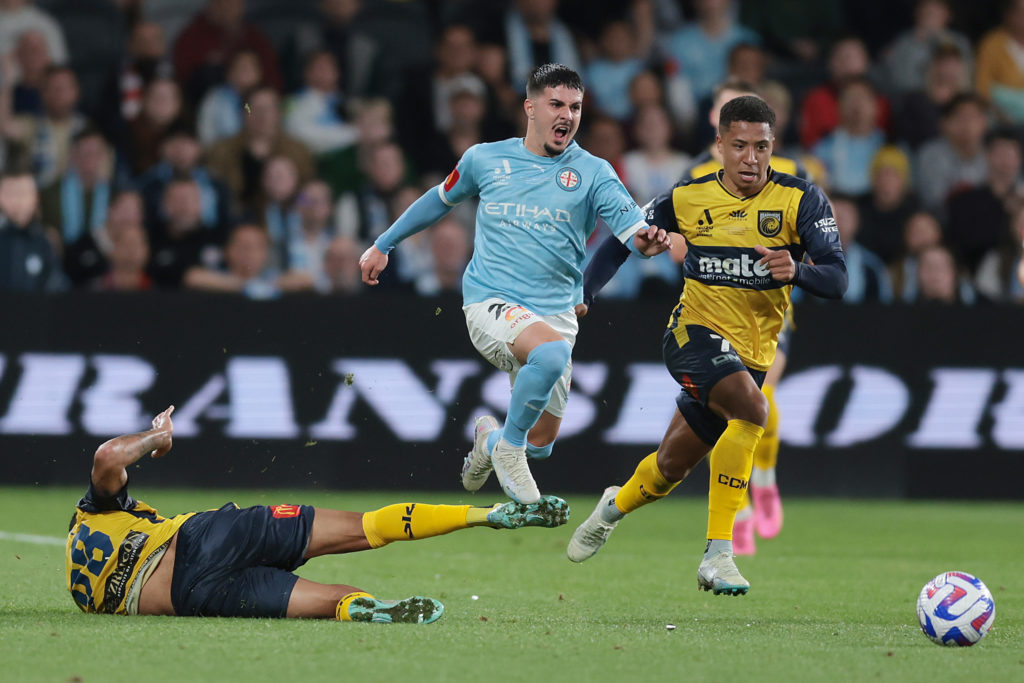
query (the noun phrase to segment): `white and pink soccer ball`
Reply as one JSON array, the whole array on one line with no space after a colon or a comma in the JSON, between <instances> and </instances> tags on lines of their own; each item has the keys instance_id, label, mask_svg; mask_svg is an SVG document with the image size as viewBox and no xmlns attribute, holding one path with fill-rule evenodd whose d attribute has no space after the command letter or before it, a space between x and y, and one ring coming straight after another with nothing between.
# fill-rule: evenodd
<instances>
[{"instance_id":1,"label":"white and pink soccer ball","mask_svg":"<svg viewBox=\"0 0 1024 683\"><path fill-rule=\"evenodd\" d=\"M938 575L925 585L918 596L916 610L922 631L936 644L951 646L971 646L985 636L994 621L995 613L994 601L989 590L981 580L966 572L950 571Z\"/></svg>"}]
</instances>

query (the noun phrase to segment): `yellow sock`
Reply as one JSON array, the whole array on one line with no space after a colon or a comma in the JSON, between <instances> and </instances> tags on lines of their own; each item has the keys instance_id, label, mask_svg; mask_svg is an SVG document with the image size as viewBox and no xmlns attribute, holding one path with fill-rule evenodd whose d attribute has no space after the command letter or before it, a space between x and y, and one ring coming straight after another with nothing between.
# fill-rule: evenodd
<instances>
[{"instance_id":1,"label":"yellow sock","mask_svg":"<svg viewBox=\"0 0 1024 683\"><path fill-rule=\"evenodd\" d=\"M729 421L726 429L715 445L710 456L709 513L707 539L731 540L733 524L747 488L752 465L754 450L764 431L759 425L736 419Z\"/></svg>"},{"instance_id":2,"label":"yellow sock","mask_svg":"<svg viewBox=\"0 0 1024 683\"><path fill-rule=\"evenodd\" d=\"M372 548L377 548L394 541L407 540L415 540L444 534L470 526L467 516L472 506L433 505L420 503L402 503L387 506L378 510L365 513L362 518L363 530Z\"/></svg>"},{"instance_id":3,"label":"yellow sock","mask_svg":"<svg viewBox=\"0 0 1024 683\"><path fill-rule=\"evenodd\" d=\"M755 450L753 462L754 466L760 469L768 470L776 468L780 442L778 430L779 416L777 405L774 398L774 385L765 385L762 390L768 401L769 411L764 433Z\"/></svg>"},{"instance_id":4,"label":"yellow sock","mask_svg":"<svg viewBox=\"0 0 1024 683\"><path fill-rule=\"evenodd\" d=\"M624 514L631 512L642 506L656 501L670 493L680 482L669 482L660 471L657 464L657 451L643 459L638 465L633 475L622 487L615 497L616 507Z\"/></svg>"},{"instance_id":5,"label":"yellow sock","mask_svg":"<svg viewBox=\"0 0 1024 683\"><path fill-rule=\"evenodd\" d=\"M352 601L359 597L374 598L371 594L359 591L351 593L343 597L339 602L336 608L336 619L340 621L352 621L351 616L349 613L349 607Z\"/></svg>"}]
</instances>

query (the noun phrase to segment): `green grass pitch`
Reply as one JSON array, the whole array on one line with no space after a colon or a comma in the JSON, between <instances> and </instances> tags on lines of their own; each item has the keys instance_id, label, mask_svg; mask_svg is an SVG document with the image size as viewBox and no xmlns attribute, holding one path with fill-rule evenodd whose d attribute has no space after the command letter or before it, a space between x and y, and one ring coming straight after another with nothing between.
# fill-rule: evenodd
<instances>
[{"instance_id":1,"label":"green grass pitch","mask_svg":"<svg viewBox=\"0 0 1024 683\"><path fill-rule=\"evenodd\" d=\"M640 510L623 521L601 553L580 566L566 560L565 547L572 530L593 509L594 496L571 496L573 517L565 528L510 531L475 529L413 543L397 543L380 550L313 560L298 572L308 579L357 585L381 597L432 596L445 602L445 617L430 626L355 624L313 621L204 619L82 615L64 589L63 547L0 538L0 679L7 681L411 681L872 681L1024 681L1024 504L1004 503L785 500L786 523L780 538L759 542L757 555L737 561L753 587L746 597L714 596L696 589L695 570L704 546L705 502L697 498L670 499ZM974 648L942 648L927 640L917 626L913 608L919 588L938 572L960 568L981 577L993 592L997 614L990 634ZM244 505L292 502L360 511L399 501L486 503L488 495L231 491L174 491L134 487L132 493L167 514L218 506L230 499ZM0 488L0 531L61 538L80 489Z\"/></svg>"}]
</instances>

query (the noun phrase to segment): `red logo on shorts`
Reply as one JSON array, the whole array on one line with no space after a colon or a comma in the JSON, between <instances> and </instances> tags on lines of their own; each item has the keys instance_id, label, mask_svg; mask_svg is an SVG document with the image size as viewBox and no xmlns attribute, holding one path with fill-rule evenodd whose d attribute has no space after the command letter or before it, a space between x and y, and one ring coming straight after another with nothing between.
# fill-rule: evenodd
<instances>
[{"instance_id":1,"label":"red logo on shorts","mask_svg":"<svg viewBox=\"0 0 1024 683\"><path fill-rule=\"evenodd\" d=\"M680 380L681 386L691 394L694 398L699 400L699 396L698 389L696 385L689 376L688 374L683 374Z\"/></svg>"},{"instance_id":2,"label":"red logo on shorts","mask_svg":"<svg viewBox=\"0 0 1024 683\"><path fill-rule=\"evenodd\" d=\"M284 504L280 505L270 506L274 518L287 518L296 517L300 514L301 510L298 505Z\"/></svg>"},{"instance_id":3,"label":"red logo on shorts","mask_svg":"<svg viewBox=\"0 0 1024 683\"><path fill-rule=\"evenodd\" d=\"M457 167L448 175L446 179L443 187L445 192L450 191L458 181L460 177Z\"/></svg>"}]
</instances>

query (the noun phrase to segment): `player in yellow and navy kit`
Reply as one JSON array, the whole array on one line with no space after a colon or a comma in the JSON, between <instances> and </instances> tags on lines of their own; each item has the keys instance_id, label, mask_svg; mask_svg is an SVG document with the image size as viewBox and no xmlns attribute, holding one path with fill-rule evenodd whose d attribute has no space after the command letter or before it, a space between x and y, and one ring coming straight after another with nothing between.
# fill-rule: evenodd
<instances>
[{"instance_id":1,"label":"player in yellow and navy kit","mask_svg":"<svg viewBox=\"0 0 1024 683\"><path fill-rule=\"evenodd\" d=\"M632 477L621 487L608 487L593 513L574 533L567 549L570 559L580 562L597 553L623 515L666 496L707 455L710 467L707 543L698 571L698 587L718 594L745 595L750 585L734 565L732 527L749 481L754 451L763 434L769 408L760 388L773 357L794 284L825 298L840 298L847 287L846 266L830 205L821 190L806 180L774 171L770 166L775 114L761 98L743 95L722 106L717 144L723 159L722 171L680 184L644 207L649 221L659 220L666 230L673 225L689 246L684 265L685 286L662 341L666 365L682 389L676 400L677 410L657 451L641 461ZM617 249L601 247L586 276L620 262ZM806 253L814 265L801 262Z\"/></svg>"},{"instance_id":2,"label":"player in yellow and navy kit","mask_svg":"<svg viewBox=\"0 0 1024 683\"><path fill-rule=\"evenodd\" d=\"M132 498L127 491L127 467L147 454L160 458L172 448L172 405L153 419L151 430L114 438L99 447L94 456L90 485L72 517L66 547L66 585L80 610L93 613L197 616L333 618L344 621L431 623L443 614L443 604L431 598L413 597L398 601L380 600L350 585L314 583L291 573L312 557L378 548L394 541L426 538L473 526L516 529L525 526L558 526L566 521L569 509L565 501L550 495L533 504L507 503L484 507L400 503L363 514L301 505L256 506L242 509L232 502L217 509L162 518L153 507Z\"/></svg>"}]
</instances>

